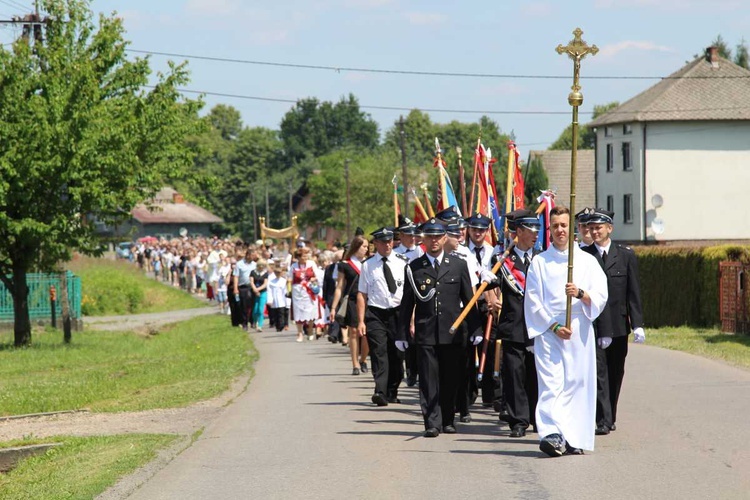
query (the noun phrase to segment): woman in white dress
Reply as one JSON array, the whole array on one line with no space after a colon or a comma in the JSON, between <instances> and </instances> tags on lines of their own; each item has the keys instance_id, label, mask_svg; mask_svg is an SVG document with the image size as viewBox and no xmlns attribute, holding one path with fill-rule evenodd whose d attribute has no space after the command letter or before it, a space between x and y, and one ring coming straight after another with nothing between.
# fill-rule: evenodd
<instances>
[{"instance_id":1,"label":"woman in white dress","mask_svg":"<svg viewBox=\"0 0 750 500\"><path fill-rule=\"evenodd\" d=\"M318 299L319 287L317 280L316 266L313 261L309 259L311 251L307 248L300 248L295 251L295 260L290 267L288 277L292 285L292 316L297 328L297 342L303 342L307 327L310 336L314 338L313 330L315 321L319 318L319 308Z\"/></svg>"}]
</instances>

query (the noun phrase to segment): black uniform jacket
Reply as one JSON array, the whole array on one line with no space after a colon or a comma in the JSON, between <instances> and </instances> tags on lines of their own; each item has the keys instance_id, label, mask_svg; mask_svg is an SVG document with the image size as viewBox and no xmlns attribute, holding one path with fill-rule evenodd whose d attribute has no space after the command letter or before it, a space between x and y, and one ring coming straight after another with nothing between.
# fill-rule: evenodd
<instances>
[{"instance_id":1,"label":"black uniform jacket","mask_svg":"<svg viewBox=\"0 0 750 500\"><path fill-rule=\"evenodd\" d=\"M531 345L533 342L529 340L525 323L524 310L524 296L516 291L507 281L502 275L502 271L497 274L501 280L502 306L497 328L498 338L509 341ZM511 251L508 257L516 269L525 275L528 271L523 260L515 251ZM533 251L533 255L537 255L538 251Z\"/></svg>"},{"instance_id":2,"label":"black uniform jacket","mask_svg":"<svg viewBox=\"0 0 750 500\"><path fill-rule=\"evenodd\" d=\"M611 243L606 265L602 260L595 243L582 249L594 256L602 267L607 277L608 287L608 297L607 306L594 324L597 338L609 336L614 337L626 336L635 328L643 326L643 318L638 275L637 258L633 250L623 245Z\"/></svg>"},{"instance_id":3,"label":"black uniform jacket","mask_svg":"<svg viewBox=\"0 0 750 500\"><path fill-rule=\"evenodd\" d=\"M471 300L473 293L467 263L460 258L450 255L444 255L438 276L426 254L409 264L413 277L414 285L421 296L426 296L433 288L437 291L429 301L421 301L416 295L414 289L407 275L400 310L398 340L405 340L411 343L422 345L455 344L465 345L467 332L469 337L481 334L481 328L478 309L474 306L465 319L468 328L460 328L451 336L450 329L453 323L463 310L462 304L466 304ZM415 334L413 339L409 333L412 314L414 312Z\"/></svg>"}]
</instances>

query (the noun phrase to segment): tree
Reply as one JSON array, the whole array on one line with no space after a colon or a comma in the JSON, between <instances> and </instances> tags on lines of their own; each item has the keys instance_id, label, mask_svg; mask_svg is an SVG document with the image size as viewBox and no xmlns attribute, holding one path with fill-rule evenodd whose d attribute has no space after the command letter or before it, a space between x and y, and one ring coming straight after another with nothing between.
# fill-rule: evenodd
<instances>
[{"instance_id":1,"label":"tree","mask_svg":"<svg viewBox=\"0 0 750 500\"><path fill-rule=\"evenodd\" d=\"M537 206L537 199L541 191L551 188L548 184L548 177L544 169L541 158L537 156L524 168L525 194L524 192L526 207L532 209Z\"/></svg>"},{"instance_id":2,"label":"tree","mask_svg":"<svg viewBox=\"0 0 750 500\"><path fill-rule=\"evenodd\" d=\"M740 42L736 47L736 51L734 59L734 63L746 69L750 69L750 57L748 51L748 47L746 42L744 38Z\"/></svg>"},{"instance_id":3,"label":"tree","mask_svg":"<svg viewBox=\"0 0 750 500\"><path fill-rule=\"evenodd\" d=\"M377 124L368 114L360 111L357 98L350 94L347 98L343 98L335 104L327 101L321 102L314 98L301 99L283 116L280 127L280 137L284 145L285 154L290 164L298 162L306 156L320 157L336 149L344 147L374 148L378 146L379 138Z\"/></svg>"},{"instance_id":4,"label":"tree","mask_svg":"<svg viewBox=\"0 0 750 500\"><path fill-rule=\"evenodd\" d=\"M13 296L15 345L27 345L32 341L28 307L27 273L35 269L46 271L69 259L73 250L97 254L99 247L92 218L111 223L129 217L131 208L150 197L168 180L178 178L193 159L185 144L185 136L197 132L199 102L182 99L176 89L189 81L184 65L171 64L168 73L158 75L156 85L149 91L144 90L150 71L147 59L127 60L122 20L101 15L95 25L87 2L79 0L41 0L40 7L50 15L41 40L18 39L10 48L0 47L0 235L0 278Z\"/></svg>"},{"instance_id":5,"label":"tree","mask_svg":"<svg viewBox=\"0 0 750 500\"><path fill-rule=\"evenodd\" d=\"M731 50L720 34L719 34L714 41L711 42L711 46L717 47L719 56L727 59L731 60Z\"/></svg>"},{"instance_id":6,"label":"tree","mask_svg":"<svg viewBox=\"0 0 750 500\"><path fill-rule=\"evenodd\" d=\"M579 126L579 132L578 149L594 149L596 137L594 130L584 124ZM548 150L572 150L572 125L568 125L555 142L550 145ZM615 101L607 104L594 106L592 120L619 106L619 102Z\"/></svg>"}]
</instances>

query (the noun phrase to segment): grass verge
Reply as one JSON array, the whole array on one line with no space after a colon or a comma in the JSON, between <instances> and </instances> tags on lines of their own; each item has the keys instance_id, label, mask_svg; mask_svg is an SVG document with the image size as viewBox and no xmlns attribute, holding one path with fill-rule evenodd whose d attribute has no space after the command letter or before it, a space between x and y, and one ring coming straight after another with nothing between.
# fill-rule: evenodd
<instances>
[{"instance_id":1,"label":"grass verge","mask_svg":"<svg viewBox=\"0 0 750 500\"><path fill-rule=\"evenodd\" d=\"M103 492L121 477L132 472L155 458L157 450L172 444L179 436L155 434L128 434L111 436L50 438L33 442L21 441L0 444L0 447L19 446L44 442L60 442L62 446L51 449L44 454L21 461L15 469L4 475L0 475L0 494L3 499L90 499Z\"/></svg>"},{"instance_id":2,"label":"grass verge","mask_svg":"<svg viewBox=\"0 0 750 500\"><path fill-rule=\"evenodd\" d=\"M82 291L81 312L86 316L98 316L119 315L131 313L151 313L201 307L206 305L183 291L149 278L134 265L125 261L117 261L79 256L68 264L68 268L81 278Z\"/></svg>"},{"instance_id":3,"label":"grass verge","mask_svg":"<svg viewBox=\"0 0 750 500\"><path fill-rule=\"evenodd\" d=\"M211 398L227 390L234 378L250 369L257 358L257 353L249 336L231 325L226 317L217 315L200 317L165 327L155 332L109 332L85 331L75 336L72 344L64 345L58 332L51 329L35 335L32 347L16 349L12 347L12 333L0 334L0 416L88 408L93 411L114 412L176 407Z\"/></svg>"},{"instance_id":4,"label":"grass verge","mask_svg":"<svg viewBox=\"0 0 750 500\"><path fill-rule=\"evenodd\" d=\"M657 329L651 329L647 331L647 344L684 352L722 361L741 368L750 369L750 336L724 333L716 329L695 329L687 327L666 327Z\"/></svg>"}]
</instances>

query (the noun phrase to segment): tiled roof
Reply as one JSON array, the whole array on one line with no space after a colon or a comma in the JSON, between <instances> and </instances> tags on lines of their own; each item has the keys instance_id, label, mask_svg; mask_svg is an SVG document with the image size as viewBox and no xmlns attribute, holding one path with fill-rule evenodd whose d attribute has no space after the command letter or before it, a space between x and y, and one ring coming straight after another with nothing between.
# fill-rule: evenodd
<instances>
[{"instance_id":1,"label":"tiled roof","mask_svg":"<svg viewBox=\"0 0 750 500\"><path fill-rule=\"evenodd\" d=\"M571 150L537 150L529 152L529 162L536 158L540 158L548 177L548 187L556 192L556 203L569 207ZM577 150L576 194L576 212L585 207L595 207L595 150Z\"/></svg>"},{"instance_id":2,"label":"tiled roof","mask_svg":"<svg viewBox=\"0 0 750 500\"><path fill-rule=\"evenodd\" d=\"M165 187L157 193L152 203L146 204L139 204L131 212L133 218L143 224L168 223L224 223L221 218L198 206L188 202L174 203L173 198L177 191L169 187Z\"/></svg>"},{"instance_id":3,"label":"tiled roof","mask_svg":"<svg viewBox=\"0 0 750 500\"><path fill-rule=\"evenodd\" d=\"M726 59L719 57L717 66L712 65L704 56L696 59L668 77L609 112L595 119L586 125L596 127L604 125L631 122L676 121L717 120L750 120L750 71L739 66Z\"/></svg>"}]
</instances>

